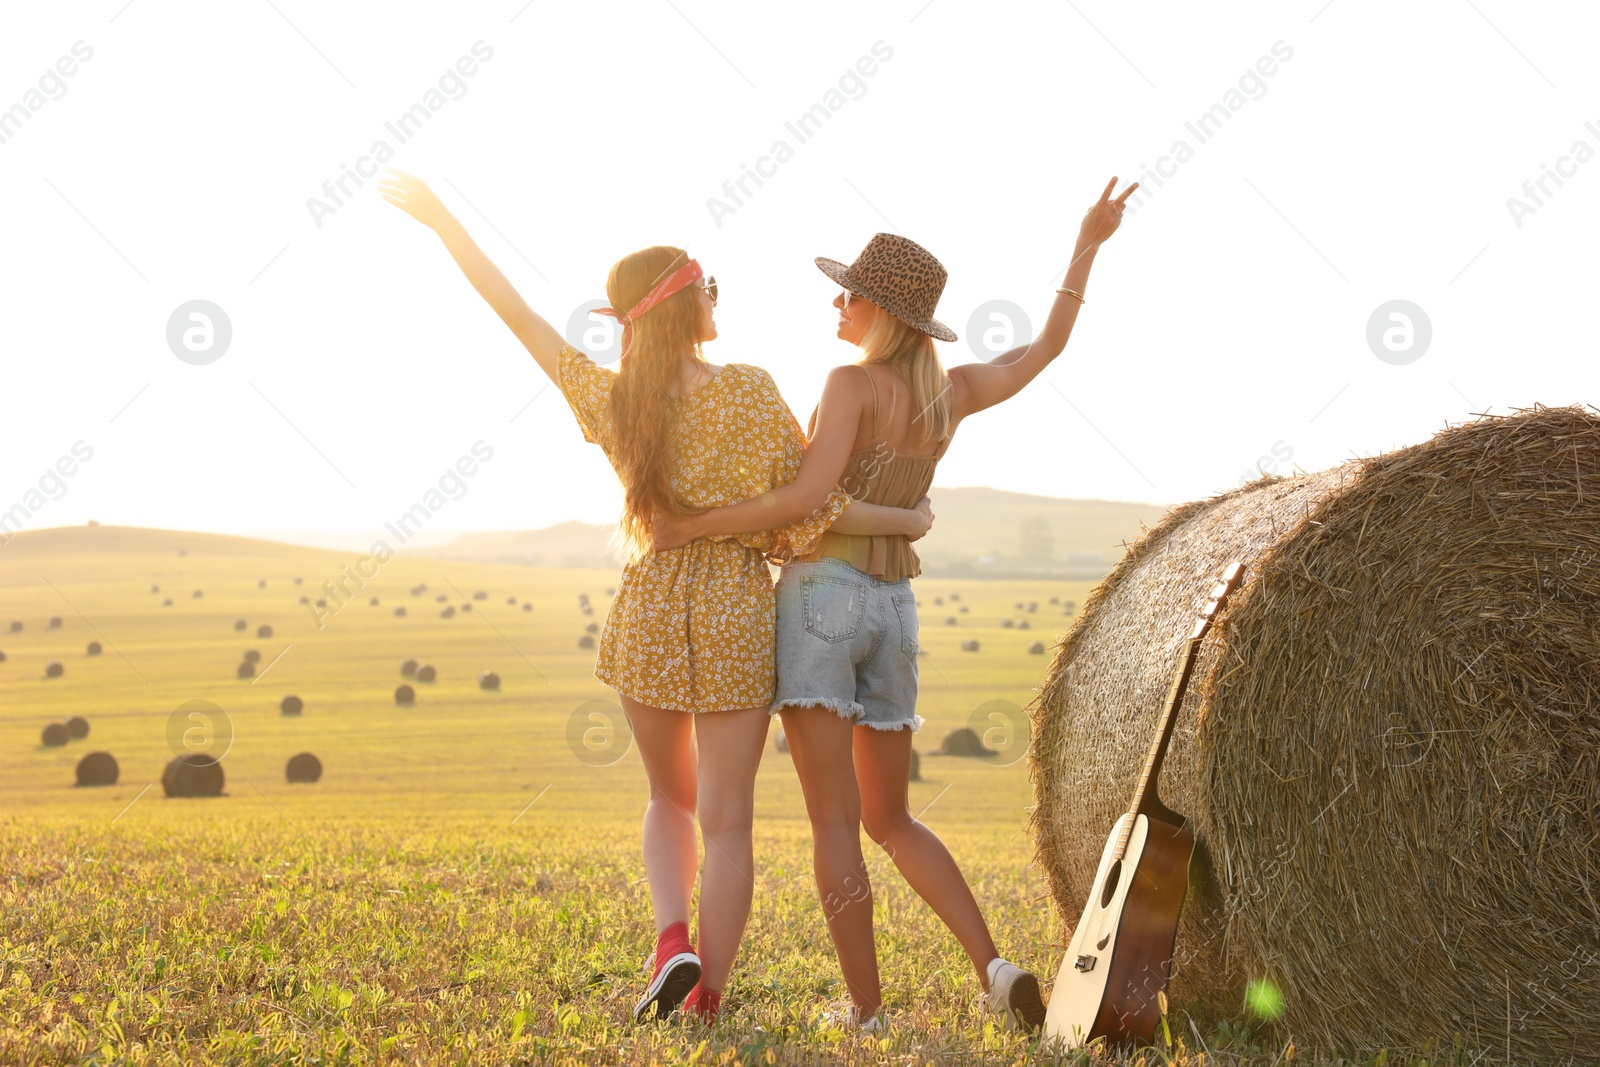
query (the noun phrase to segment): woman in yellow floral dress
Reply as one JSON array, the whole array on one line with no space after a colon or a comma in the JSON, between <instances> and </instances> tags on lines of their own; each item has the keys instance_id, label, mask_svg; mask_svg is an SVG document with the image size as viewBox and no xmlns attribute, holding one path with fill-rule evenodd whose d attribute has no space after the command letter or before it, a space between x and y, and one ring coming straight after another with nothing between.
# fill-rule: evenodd
<instances>
[{"instance_id":1,"label":"woman in yellow floral dress","mask_svg":"<svg viewBox=\"0 0 1600 1067\"><path fill-rule=\"evenodd\" d=\"M643 829L643 850L658 935L650 983L633 1011L636 1020L668 1014L686 998L701 1018L713 1019L749 914L754 883L752 836L754 780L766 736L775 683L775 599L766 557L783 537L794 551L807 551L831 525L842 532L922 535L930 512L859 503L837 490L813 516L783 530L699 540L674 551L651 553L650 518L657 511L704 510L759 496L794 479L805 451L805 435L766 371L748 364L708 364L699 346L715 337L716 285L682 249L656 245L622 258L610 270L606 292L624 329L620 370L599 367L532 310L423 182L396 170L379 184L384 198L436 232L472 284L562 390L587 441L600 445L624 486L626 508L617 532L629 555L600 643L595 675L616 689L640 750L651 788ZM707 847L700 894L698 952L686 926L698 860L694 814Z\"/></svg>"}]
</instances>

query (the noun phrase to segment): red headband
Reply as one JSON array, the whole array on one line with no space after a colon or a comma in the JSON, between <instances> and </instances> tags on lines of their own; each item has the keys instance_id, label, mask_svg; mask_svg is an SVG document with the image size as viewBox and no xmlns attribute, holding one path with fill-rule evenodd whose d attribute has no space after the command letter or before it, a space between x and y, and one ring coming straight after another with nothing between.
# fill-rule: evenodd
<instances>
[{"instance_id":1,"label":"red headband","mask_svg":"<svg viewBox=\"0 0 1600 1067\"><path fill-rule=\"evenodd\" d=\"M606 307L593 310L591 314L607 316L617 319L623 325L622 356L626 355L631 347L632 323L662 301L702 277L702 270L696 259L692 259L661 281L625 314L619 314L614 308Z\"/></svg>"}]
</instances>

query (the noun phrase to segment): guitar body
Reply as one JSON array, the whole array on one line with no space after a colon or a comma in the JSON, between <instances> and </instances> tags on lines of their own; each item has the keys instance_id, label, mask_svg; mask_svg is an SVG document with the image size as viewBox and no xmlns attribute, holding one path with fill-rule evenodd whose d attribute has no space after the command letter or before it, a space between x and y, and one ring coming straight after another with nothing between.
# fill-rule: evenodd
<instances>
[{"instance_id":1,"label":"guitar body","mask_svg":"<svg viewBox=\"0 0 1600 1067\"><path fill-rule=\"evenodd\" d=\"M1187 890L1189 866L1194 847L1193 835L1172 812L1153 804L1154 812L1137 814L1123 859L1115 862L1116 843L1130 816L1123 815L1106 842L1092 891L1053 986L1044 1031L1075 1048L1103 1035L1110 1044L1151 1041L1161 1014L1157 994L1164 991L1169 977L1179 914Z\"/></svg>"}]
</instances>

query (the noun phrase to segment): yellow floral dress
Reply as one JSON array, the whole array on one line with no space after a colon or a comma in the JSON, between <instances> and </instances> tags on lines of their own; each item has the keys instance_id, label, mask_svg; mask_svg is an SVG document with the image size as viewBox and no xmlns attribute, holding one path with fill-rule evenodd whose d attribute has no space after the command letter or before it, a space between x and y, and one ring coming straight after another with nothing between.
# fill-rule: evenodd
<instances>
[{"instance_id":1,"label":"yellow floral dress","mask_svg":"<svg viewBox=\"0 0 1600 1067\"><path fill-rule=\"evenodd\" d=\"M823 511L803 523L776 531L706 538L626 564L598 648L595 677L623 694L651 706L694 713L769 706L775 691L775 599L768 552L807 552L851 501L849 495L836 488ZM728 364L708 383L678 400L678 417L670 431L673 494L689 509L734 505L795 479L807 443L803 431L766 370L752 365ZM609 408L610 392L618 374L566 345L559 355L560 386L587 441L601 446L615 467L615 435Z\"/></svg>"}]
</instances>

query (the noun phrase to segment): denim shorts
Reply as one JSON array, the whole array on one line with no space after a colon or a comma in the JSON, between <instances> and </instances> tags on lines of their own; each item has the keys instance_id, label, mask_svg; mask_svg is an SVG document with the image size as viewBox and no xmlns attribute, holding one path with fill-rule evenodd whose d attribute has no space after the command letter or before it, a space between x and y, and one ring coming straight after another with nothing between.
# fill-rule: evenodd
<instances>
[{"instance_id":1,"label":"denim shorts","mask_svg":"<svg viewBox=\"0 0 1600 1067\"><path fill-rule=\"evenodd\" d=\"M919 729L924 719L915 712L918 690L918 613L909 578L887 582L863 573L843 561L826 557L814 561L785 564L777 586L777 687L771 713L786 706L827 708L853 723L883 730Z\"/></svg>"}]
</instances>

